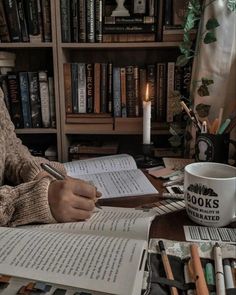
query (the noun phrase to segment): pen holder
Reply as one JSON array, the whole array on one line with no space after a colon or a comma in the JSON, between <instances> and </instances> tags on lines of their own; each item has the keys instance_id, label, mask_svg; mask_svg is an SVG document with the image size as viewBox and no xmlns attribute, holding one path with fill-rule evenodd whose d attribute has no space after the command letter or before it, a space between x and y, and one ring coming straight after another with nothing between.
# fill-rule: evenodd
<instances>
[{"instance_id":1,"label":"pen holder","mask_svg":"<svg viewBox=\"0 0 236 295\"><path fill-rule=\"evenodd\" d=\"M202 133L197 135L196 139L195 150L195 159L196 161L205 162L209 162L228 163L229 148L229 144L230 140L229 137L229 133L221 134L216 134Z\"/></svg>"}]
</instances>

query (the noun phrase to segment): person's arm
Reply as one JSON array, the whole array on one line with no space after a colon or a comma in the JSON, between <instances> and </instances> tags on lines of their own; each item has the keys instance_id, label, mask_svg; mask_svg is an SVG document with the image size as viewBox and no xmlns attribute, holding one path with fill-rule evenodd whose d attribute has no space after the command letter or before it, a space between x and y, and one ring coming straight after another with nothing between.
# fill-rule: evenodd
<instances>
[{"instance_id":1,"label":"person's arm","mask_svg":"<svg viewBox=\"0 0 236 295\"><path fill-rule=\"evenodd\" d=\"M40 178L40 175L45 175L45 173L39 164L43 162L48 162L46 159L32 156L29 151L27 147L22 144L20 139L16 137L14 126L10 118L9 114L7 110L4 102L2 90L0 88L0 116L1 120L0 122L1 126L0 127L4 137L6 150L5 169L5 175L6 179L12 183L17 184L34 180L35 179ZM50 166L51 165L55 167L62 172L62 174L66 175L65 169L63 165L57 162L50 162Z\"/></svg>"}]
</instances>

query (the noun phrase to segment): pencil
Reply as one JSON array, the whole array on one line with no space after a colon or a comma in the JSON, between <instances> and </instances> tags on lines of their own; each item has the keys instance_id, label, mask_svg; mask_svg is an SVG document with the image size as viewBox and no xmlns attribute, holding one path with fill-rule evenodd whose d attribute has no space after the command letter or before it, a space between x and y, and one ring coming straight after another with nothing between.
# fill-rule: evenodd
<instances>
[{"instance_id":1,"label":"pencil","mask_svg":"<svg viewBox=\"0 0 236 295\"><path fill-rule=\"evenodd\" d=\"M159 242L158 240L159 249L161 253L161 256L163 264L167 279L172 280L174 280L174 278L170 263L167 255L165 249L164 244L162 240L160 240ZM175 287L170 287L171 295L177 295L179 294L177 288Z\"/></svg>"},{"instance_id":2,"label":"pencil","mask_svg":"<svg viewBox=\"0 0 236 295\"><path fill-rule=\"evenodd\" d=\"M191 244L190 247L191 258L191 262L193 269L193 277L196 287L196 289L197 295L209 295L209 293L205 278L205 277L201 263L197 244Z\"/></svg>"},{"instance_id":3,"label":"pencil","mask_svg":"<svg viewBox=\"0 0 236 295\"><path fill-rule=\"evenodd\" d=\"M58 180L64 180L65 178L57 169L53 167L49 164L45 163L41 163L41 167L47 172ZM97 208L102 209L102 207L96 203L95 204L95 205Z\"/></svg>"}]
</instances>

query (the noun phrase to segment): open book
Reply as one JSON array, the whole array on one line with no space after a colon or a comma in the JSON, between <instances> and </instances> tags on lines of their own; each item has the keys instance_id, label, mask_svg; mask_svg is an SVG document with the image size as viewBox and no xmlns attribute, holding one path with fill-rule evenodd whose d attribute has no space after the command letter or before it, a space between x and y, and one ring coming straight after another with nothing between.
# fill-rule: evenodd
<instances>
[{"instance_id":1,"label":"open book","mask_svg":"<svg viewBox=\"0 0 236 295\"><path fill-rule=\"evenodd\" d=\"M90 219L84 222L28 226L13 228L0 227L0 273L4 271L2 274L23 278L78 288L80 290L94 292L91 294L104 294L137 295L141 294L143 276L148 244L148 235L151 222L156 215L151 211L146 211L135 209L111 207L103 207L103 210L98 210Z\"/></svg>"},{"instance_id":2,"label":"open book","mask_svg":"<svg viewBox=\"0 0 236 295\"><path fill-rule=\"evenodd\" d=\"M158 193L158 192L141 170L137 169L137 165L132 156L125 154L120 154L118 155L108 156L76 161L68 162L64 164L65 167L69 176L82 179L87 181L91 181L98 189L102 194L102 198L111 198L129 196L136 196L141 195L154 194Z\"/></svg>"}]
</instances>

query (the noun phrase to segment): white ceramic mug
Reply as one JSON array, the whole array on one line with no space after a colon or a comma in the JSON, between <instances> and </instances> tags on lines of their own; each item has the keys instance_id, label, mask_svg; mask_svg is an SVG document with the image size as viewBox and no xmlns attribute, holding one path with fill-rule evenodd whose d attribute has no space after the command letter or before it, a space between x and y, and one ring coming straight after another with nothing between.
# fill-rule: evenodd
<instances>
[{"instance_id":1,"label":"white ceramic mug","mask_svg":"<svg viewBox=\"0 0 236 295\"><path fill-rule=\"evenodd\" d=\"M225 164L209 162L199 162L190 164L185 167L184 180L184 193L186 205L186 209L189 217L195 222L201 225L212 227L223 227L236 220L236 167Z\"/></svg>"}]
</instances>

